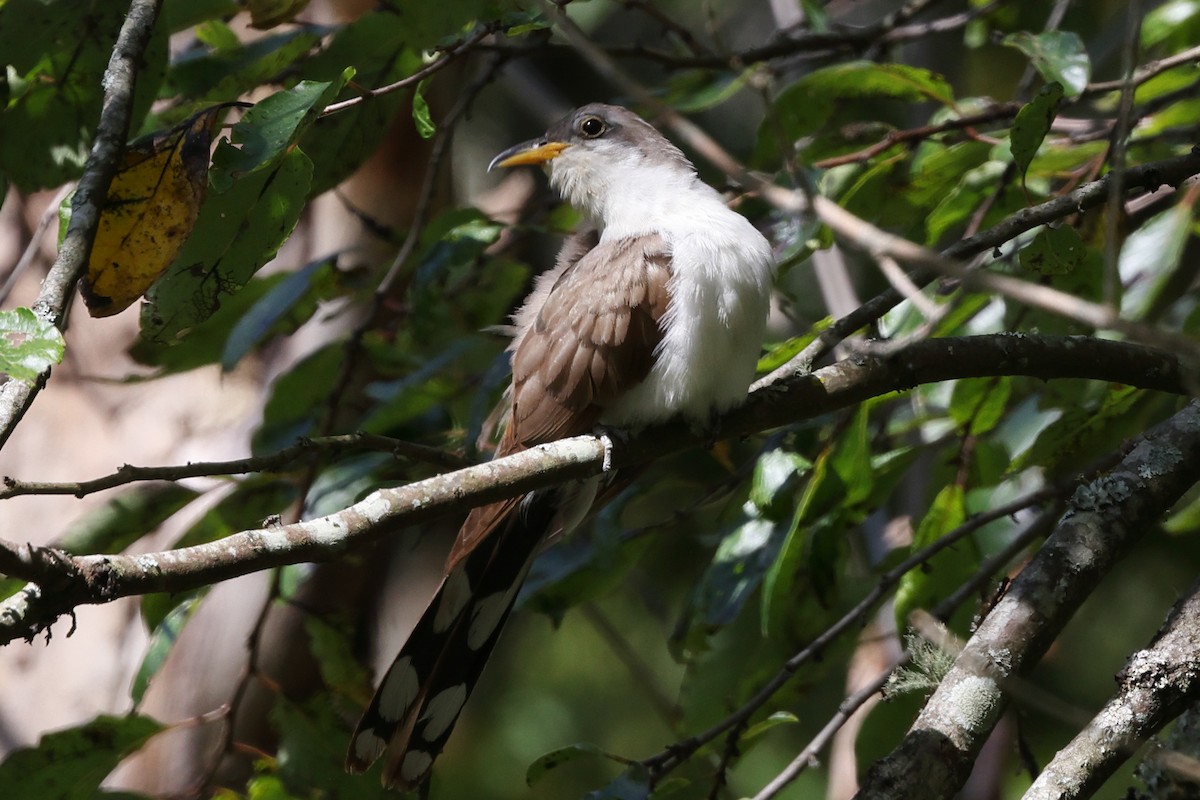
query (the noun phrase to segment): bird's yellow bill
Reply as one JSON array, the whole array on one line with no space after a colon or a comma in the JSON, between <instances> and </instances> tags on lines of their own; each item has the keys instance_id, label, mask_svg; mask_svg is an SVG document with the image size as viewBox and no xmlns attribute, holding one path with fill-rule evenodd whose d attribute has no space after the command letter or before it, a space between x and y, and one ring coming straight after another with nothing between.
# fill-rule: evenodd
<instances>
[{"instance_id":1,"label":"bird's yellow bill","mask_svg":"<svg viewBox=\"0 0 1200 800\"><path fill-rule=\"evenodd\" d=\"M570 145L566 142L543 142L532 146L519 146L501 154L489 165L489 169L496 167L511 167L515 166L540 164L558 157Z\"/></svg>"}]
</instances>

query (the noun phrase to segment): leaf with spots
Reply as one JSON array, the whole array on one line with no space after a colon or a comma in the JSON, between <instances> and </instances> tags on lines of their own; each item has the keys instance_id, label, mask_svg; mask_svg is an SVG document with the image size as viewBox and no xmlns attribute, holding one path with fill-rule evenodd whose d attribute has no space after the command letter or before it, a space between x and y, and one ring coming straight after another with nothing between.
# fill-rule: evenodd
<instances>
[{"instance_id":1,"label":"leaf with spots","mask_svg":"<svg viewBox=\"0 0 1200 800\"><path fill-rule=\"evenodd\" d=\"M113 179L104 202L81 291L90 314L94 317L111 316L124 310L144 294L151 284L166 271L192 232L208 187L209 156L212 130L223 107L216 106L199 113L181 125L130 144L124 152L120 168Z\"/></svg>"},{"instance_id":2,"label":"leaf with spots","mask_svg":"<svg viewBox=\"0 0 1200 800\"><path fill-rule=\"evenodd\" d=\"M1031 243L1020 251L1019 260L1023 269L1043 275L1062 275L1071 273L1081 265L1086 253L1086 249L1077 229L1064 225L1056 228L1045 227L1036 235Z\"/></svg>"}]
</instances>

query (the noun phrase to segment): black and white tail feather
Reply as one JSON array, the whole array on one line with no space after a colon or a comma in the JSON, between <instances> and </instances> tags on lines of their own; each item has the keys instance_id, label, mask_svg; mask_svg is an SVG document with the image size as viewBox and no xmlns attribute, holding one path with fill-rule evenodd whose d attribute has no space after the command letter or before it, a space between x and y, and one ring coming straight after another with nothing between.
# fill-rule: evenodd
<instances>
[{"instance_id":1,"label":"black and white tail feather","mask_svg":"<svg viewBox=\"0 0 1200 800\"><path fill-rule=\"evenodd\" d=\"M443 748L466 701L481 675L532 563L558 513L558 491L528 494L501 529L491 534L448 573L387 673L353 734L346 762L348 771L363 772L378 758L385 756L381 780L386 787L408 790L424 782L434 761Z\"/></svg>"}]
</instances>

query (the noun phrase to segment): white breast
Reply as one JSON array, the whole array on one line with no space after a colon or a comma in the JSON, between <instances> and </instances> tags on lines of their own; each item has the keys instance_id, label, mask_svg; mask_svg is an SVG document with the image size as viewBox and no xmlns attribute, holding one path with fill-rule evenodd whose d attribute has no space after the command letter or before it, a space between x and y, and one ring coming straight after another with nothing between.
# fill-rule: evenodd
<instances>
[{"instance_id":1,"label":"white breast","mask_svg":"<svg viewBox=\"0 0 1200 800\"><path fill-rule=\"evenodd\" d=\"M673 276L669 285L671 299L655 363L646 379L607 411L602 419L606 424L623 425L658 421L679 413L704 422L713 411L724 411L742 402L754 375L768 311L773 261L769 243L744 217L728 209L715 191L697 180L675 198L668 214L654 222L671 246ZM636 232L608 226L602 235L616 237Z\"/></svg>"}]
</instances>

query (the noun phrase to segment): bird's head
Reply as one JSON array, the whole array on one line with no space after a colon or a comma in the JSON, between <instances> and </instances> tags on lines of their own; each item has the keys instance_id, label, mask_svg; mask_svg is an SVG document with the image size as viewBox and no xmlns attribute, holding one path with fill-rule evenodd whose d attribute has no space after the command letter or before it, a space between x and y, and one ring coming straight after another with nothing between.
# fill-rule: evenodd
<instances>
[{"instance_id":1,"label":"bird's head","mask_svg":"<svg viewBox=\"0 0 1200 800\"><path fill-rule=\"evenodd\" d=\"M552 185L571 204L601 223L612 217L609 211L615 203L626 208L666 188L694 181L695 170L685 156L653 127L634 113L623 107L594 103L580 107L549 128L545 135L516 145L498 154L487 169L539 164L545 165Z\"/></svg>"}]
</instances>

